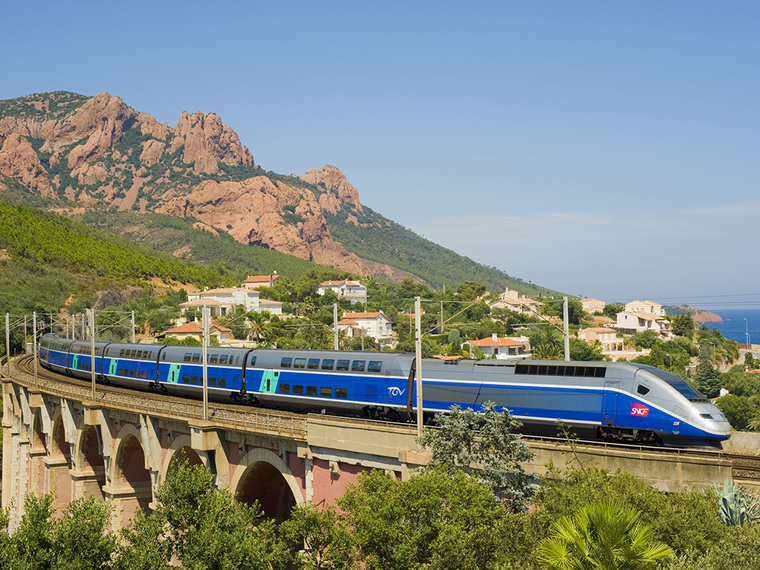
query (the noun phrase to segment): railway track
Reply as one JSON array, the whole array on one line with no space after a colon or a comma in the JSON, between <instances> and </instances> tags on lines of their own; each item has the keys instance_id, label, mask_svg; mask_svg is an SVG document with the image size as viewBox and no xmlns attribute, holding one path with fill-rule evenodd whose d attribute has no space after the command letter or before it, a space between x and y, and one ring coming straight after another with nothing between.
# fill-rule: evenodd
<instances>
[{"instance_id":1,"label":"railway track","mask_svg":"<svg viewBox=\"0 0 760 570\"><path fill-rule=\"evenodd\" d=\"M238 404L209 401L209 420L225 425L250 425L262 430L305 440L307 413L264 409ZM192 399L102 384L96 384L96 403L110 404L139 413L151 412L186 418L203 419L203 406L201 401ZM717 450L707 450L688 448L682 449L644 446L589 440L572 440L579 446L661 454L678 454L683 456L721 458L731 460L735 481L760 484L760 455L752 455L728 453ZM91 383L80 379L54 373L37 366L37 388L58 395L91 401ZM15 380L19 380L30 388L34 388L34 364L31 356L24 356L12 362L11 370ZM525 436L526 441L563 443L568 441L564 438L540 436ZM335 417L350 422L357 422L356 418ZM388 423L375 420L363 420L369 424Z\"/></svg>"}]
</instances>

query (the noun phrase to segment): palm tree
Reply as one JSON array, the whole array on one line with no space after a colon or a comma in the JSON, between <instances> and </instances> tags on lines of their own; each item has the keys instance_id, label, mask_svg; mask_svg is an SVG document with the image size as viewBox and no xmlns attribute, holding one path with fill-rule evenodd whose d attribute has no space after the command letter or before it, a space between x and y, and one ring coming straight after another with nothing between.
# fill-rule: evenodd
<instances>
[{"instance_id":1,"label":"palm tree","mask_svg":"<svg viewBox=\"0 0 760 570\"><path fill-rule=\"evenodd\" d=\"M248 337L254 339L258 344L265 336L265 326L271 315L269 311L250 311L246 316L249 326L249 330Z\"/></svg>"},{"instance_id":2,"label":"palm tree","mask_svg":"<svg viewBox=\"0 0 760 570\"><path fill-rule=\"evenodd\" d=\"M655 566L656 561L670 555L672 551L668 546L653 541L651 528L639 521L639 513L634 509L607 503L593 503L587 505L572 518L563 517L552 526L552 537L542 542L539 548L539 560L546 568L560 570L630 570L651 568Z\"/></svg>"},{"instance_id":3,"label":"palm tree","mask_svg":"<svg viewBox=\"0 0 760 570\"><path fill-rule=\"evenodd\" d=\"M545 360L558 360L564 357L564 351L563 340L559 332L555 329L553 325L542 327L538 327L538 330L531 336L532 356L534 359Z\"/></svg>"}]
</instances>

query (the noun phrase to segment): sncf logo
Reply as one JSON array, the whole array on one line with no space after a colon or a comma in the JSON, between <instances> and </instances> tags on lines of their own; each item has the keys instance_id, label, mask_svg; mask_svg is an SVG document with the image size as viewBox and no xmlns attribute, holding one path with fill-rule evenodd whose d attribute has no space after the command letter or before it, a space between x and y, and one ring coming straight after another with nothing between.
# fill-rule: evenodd
<instances>
[{"instance_id":1,"label":"sncf logo","mask_svg":"<svg viewBox=\"0 0 760 570\"><path fill-rule=\"evenodd\" d=\"M649 412L649 408L645 406L640 404L632 403L631 406L631 412L630 412L632 416L646 417Z\"/></svg>"}]
</instances>

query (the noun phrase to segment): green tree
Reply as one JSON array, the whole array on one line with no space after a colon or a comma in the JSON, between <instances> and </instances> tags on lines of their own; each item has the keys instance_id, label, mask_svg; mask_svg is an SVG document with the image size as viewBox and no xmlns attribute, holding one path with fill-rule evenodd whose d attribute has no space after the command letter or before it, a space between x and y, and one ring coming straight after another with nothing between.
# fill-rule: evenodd
<instances>
[{"instance_id":1,"label":"green tree","mask_svg":"<svg viewBox=\"0 0 760 570\"><path fill-rule=\"evenodd\" d=\"M709 398L714 398L719 395L722 383L722 374L714 368L709 362L700 362L697 367L697 371L695 379L700 391Z\"/></svg>"},{"instance_id":2,"label":"green tree","mask_svg":"<svg viewBox=\"0 0 760 570\"><path fill-rule=\"evenodd\" d=\"M642 348L653 348L655 344L658 340L658 336L656 332L652 329L637 333L633 337L633 341L637 347Z\"/></svg>"},{"instance_id":3,"label":"green tree","mask_svg":"<svg viewBox=\"0 0 760 570\"><path fill-rule=\"evenodd\" d=\"M487 289L485 285L472 281L463 281L457 288L457 296L464 301L471 301L484 294Z\"/></svg>"},{"instance_id":4,"label":"green tree","mask_svg":"<svg viewBox=\"0 0 760 570\"><path fill-rule=\"evenodd\" d=\"M131 525L123 531L118 567L125 569L143 569L164 568L173 557L189 568L246 569L267 569L284 567L289 554L277 536L274 521L264 519L257 505L251 506L237 502L228 490L215 490L211 484L213 477L202 465L190 466L184 458L179 458L167 475L166 481L157 490L157 507L149 517L139 513Z\"/></svg>"},{"instance_id":5,"label":"green tree","mask_svg":"<svg viewBox=\"0 0 760 570\"><path fill-rule=\"evenodd\" d=\"M411 568L476 569L493 567L493 555L498 545L498 539L492 531L493 525L503 515L504 510L487 485L460 471L452 474L441 467L412 475L407 481L401 481L379 471L372 471L361 475L356 485L350 487L343 497L337 499L337 529L334 535L329 559L335 563L335 568L360 568L390 570L406 570Z\"/></svg>"},{"instance_id":6,"label":"green tree","mask_svg":"<svg viewBox=\"0 0 760 570\"><path fill-rule=\"evenodd\" d=\"M570 569L591 570L602 568L606 570L620 570L654 568L656 562L672 554L672 549L666 545L654 542L651 528L641 523L639 513L632 508L608 503L593 503L587 505L572 518L563 517L552 526L552 537L541 543L539 559L548 568L560 570Z\"/></svg>"},{"instance_id":7,"label":"green tree","mask_svg":"<svg viewBox=\"0 0 760 570\"><path fill-rule=\"evenodd\" d=\"M530 341L532 349L532 355L534 359L545 360L558 360L563 358L564 354L564 343L560 332L552 325L532 327L530 334Z\"/></svg>"},{"instance_id":8,"label":"green tree","mask_svg":"<svg viewBox=\"0 0 760 570\"><path fill-rule=\"evenodd\" d=\"M501 498L511 511L522 511L530 494L529 479L523 471L521 463L531 460L533 455L517 431L523 425L513 418L505 408L497 412L494 402L486 402L479 412L472 409L461 409L454 405L449 413L439 414L434 418L435 429L426 428L418 442L433 452L429 468L434 469L441 466L449 473L461 471L479 478L491 487L495 495Z\"/></svg>"},{"instance_id":9,"label":"green tree","mask_svg":"<svg viewBox=\"0 0 760 570\"><path fill-rule=\"evenodd\" d=\"M674 334L678 336L682 336L690 338L693 336L695 329L695 323L692 317L689 313L683 313L674 317L671 322L671 329Z\"/></svg>"},{"instance_id":10,"label":"green tree","mask_svg":"<svg viewBox=\"0 0 760 570\"><path fill-rule=\"evenodd\" d=\"M624 305L619 303L610 303L605 305L605 307L602 312L604 316L606 316L612 319L617 319L617 314L625 310Z\"/></svg>"},{"instance_id":11,"label":"green tree","mask_svg":"<svg viewBox=\"0 0 760 570\"><path fill-rule=\"evenodd\" d=\"M577 361L600 361L604 360L604 355L602 354L597 342L594 346L589 345L586 341L575 337L570 337L569 341L570 345L570 360Z\"/></svg>"},{"instance_id":12,"label":"green tree","mask_svg":"<svg viewBox=\"0 0 760 570\"><path fill-rule=\"evenodd\" d=\"M750 421L756 414L758 410L752 399L746 397L729 394L716 400L716 405L726 417L733 428L737 430L746 430Z\"/></svg>"}]
</instances>

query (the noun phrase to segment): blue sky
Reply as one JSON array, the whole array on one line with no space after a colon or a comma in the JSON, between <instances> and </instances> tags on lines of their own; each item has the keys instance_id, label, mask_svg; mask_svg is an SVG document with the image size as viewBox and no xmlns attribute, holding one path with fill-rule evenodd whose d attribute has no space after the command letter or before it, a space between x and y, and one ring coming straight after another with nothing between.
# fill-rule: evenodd
<instances>
[{"instance_id":1,"label":"blue sky","mask_svg":"<svg viewBox=\"0 0 760 570\"><path fill-rule=\"evenodd\" d=\"M275 2L3 2L5 26L0 37L0 100L55 89L92 95L104 90L174 126L181 111L215 112L238 133L263 168L299 175L328 163L340 168L356 188L364 204L434 241L515 276L568 293L611 300L646 298L665 302L722 303L711 296L760 305L760 34L760 3L727 1L633 2Z\"/></svg>"}]
</instances>

